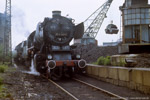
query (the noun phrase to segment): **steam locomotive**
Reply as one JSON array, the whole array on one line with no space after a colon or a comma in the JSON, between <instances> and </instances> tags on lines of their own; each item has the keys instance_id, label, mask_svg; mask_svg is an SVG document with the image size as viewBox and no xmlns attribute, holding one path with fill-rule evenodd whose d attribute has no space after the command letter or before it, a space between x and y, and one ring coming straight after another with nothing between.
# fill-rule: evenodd
<instances>
[{"instance_id":1,"label":"steam locomotive","mask_svg":"<svg viewBox=\"0 0 150 100\"><path fill-rule=\"evenodd\" d=\"M86 61L80 58L80 56L74 49L75 47L69 44L73 38L76 39L81 39L84 33L84 27L83 23L81 23L77 25L74 24L74 20L73 19L62 16L61 15L61 11L53 11L52 14L53 12L52 18L45 18L43 22L39 22L35 31L30 34L26 41L24 41L18 45L17 45L15 49L16 53L15 59L19 62L31 62L33 58L34 65L37 71L48 76L53 79L58 79L64 76L70 77L74 76L73 75L76 71L84 69L86 65Z\"/></svg>"}]
</instances>

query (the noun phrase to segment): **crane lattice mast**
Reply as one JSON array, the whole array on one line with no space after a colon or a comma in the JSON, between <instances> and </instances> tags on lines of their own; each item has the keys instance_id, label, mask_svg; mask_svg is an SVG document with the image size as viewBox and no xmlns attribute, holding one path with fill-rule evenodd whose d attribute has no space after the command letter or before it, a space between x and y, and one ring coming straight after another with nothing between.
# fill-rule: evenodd
<instances>
[{"instance_id":1,"label":"crane lattice mast","mask_svg":"<svg viewBox=\"0 0 150 100\"><path fill-rule=\"evenodd\" d=\"M5 13L5 24L4 37L4 56L7 56L10 52L11 54L12 49L11 38L11 0L6 0Z\"/></svg>"},{"instance_id":2,"label":"crane lattice mast","mask_svg":"<svg viewBox=\"0 0 150 100\"><path fill-rule=\"evenodd\" d=\"M84 21L85 30L84 35L89 36L92 38L95 38L96 37L101 26L104 20L105 17L106 19L106 14L108 10L109 9L111 4L113 0L107 0L106 2L93 13Z\"/></svg>"}]
</instances>

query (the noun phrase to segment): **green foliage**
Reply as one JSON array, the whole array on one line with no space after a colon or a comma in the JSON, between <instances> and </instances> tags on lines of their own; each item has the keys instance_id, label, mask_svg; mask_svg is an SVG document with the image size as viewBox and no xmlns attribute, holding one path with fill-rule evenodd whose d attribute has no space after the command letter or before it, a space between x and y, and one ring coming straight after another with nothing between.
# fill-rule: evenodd
<instances>
[{"instance_id":1,"label":"green foliage","mask_svg":"<svg viewBox=\"0 0 150 100\"><path fill-rule=\"evenodd\" d=\"M102 56L98 58L97 63L99 65L104 65L104 57Z\"/></svg>"},{"instance_id":2,"label":"green foliage","mask_svg":"<svg viewBox=\"0 0 150 100\"><path fill-rule=\"evenodd\" d=\"M123 60L121 58L119 62L112 62L112 65L111 63L110 56L104 57L102 56L98 58L97 61L92 63L92 64L99 65L103 65L107 66L111 65L116 66L125 66L126 64L127 63Z\"/></svg>"},{"instance_id":3,"label":"green foliage","mask_svg":"<svg viewBox=\"0 0 150 100\"><path fill-rule=\"evenodd\" d=\"M105 58L109 59L112 57L108 56Z\"/></svg>"},{"instance_id":4,"label":"green foliage","mask_svg":"<svg viewBox=\"0 0 150 100\"><path fill-rule=\"evenodd\" d=\"M0 77L0 100L6 100L4 99L8 98L8 100L13 100L10 93L9 93L3 83L3 78ZM6 65L0 65L0 73L6 72L4 71L9 67Z\"/></svg>"},{"instance_id":5,"label":"green foliage","mask_svg":"<svg viewBox=\"0 0 150 100\"><path fill-rule=\"evenodd\" d=\"M3 80L0 76L0 85L2 85L3 81Z\"/></svg>"},{"instance_id":6,"label":"green foliage","mask_svg":"<svg viewBox=\"0 0 150 100\"><path fill-rule=\"evenodd\" d=\"M4 60L3 59L3 47L4 46L0 45L0 61Z\"/></svg>"},{"instance_id":7,"label":"green foliage","mask_svg":"<svg viewBox=\"0 0 150 100\"><path fill-rule=\"evenodd\" d=\"M111 65L110 56L107 56L104 60L104 65Z\"/></svg>"},{"instance_id":8,"label":"green foliage","mask_svg":"<svg viewBox=\"0 0 150 100\"><path fill-rule=\"evenodd\" d=\"M104 57L102 56L98 58L97 61L92 63L92 64L99 65L111 65L110 56Z\"/></svg>"},{"instance_id":9,"label":"green foliage","mask_svg":"<svg viewBox=\"0 0 150 100\"><path fill-rule=\"evenodd\" d=\"M4 73L8 68L8 66L6 65L0 65L0 73Z\"/></svg>"},{"instance_id":10,"label":"green foliage","mask_svg":"<svg viewBox=\"0 0 150 100\"><path fill-rule=\"evenodd\" d=\"M10 53L6 56L3 55L3 45L1 43L0 48L0 62L10 62L11 60L11 53Z\"/></svg>"},{"instance_id":11,"label":"green foliage","mask_svg":"<svg viewBox=\"0 0 150 100\"><path fill-rule=\"evenodd\" d=\"M6 98L10 98L7 100L13 100L11 97L11 95L7 90L4 85L0 85L0 99L4 99L5 100Z\"/></svg>"}]
</instances>

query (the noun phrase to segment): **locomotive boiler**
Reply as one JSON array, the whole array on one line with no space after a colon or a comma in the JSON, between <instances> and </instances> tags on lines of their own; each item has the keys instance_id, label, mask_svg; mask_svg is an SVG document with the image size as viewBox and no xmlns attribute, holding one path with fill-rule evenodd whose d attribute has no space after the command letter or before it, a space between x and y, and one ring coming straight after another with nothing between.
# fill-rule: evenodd
<instances>
[{"instance_id":1,"label":"locomotive boiler","mask_svg":"<svg viewBox=\"0 0 150 100\"><path fill-rule=\"evenodd\" d=\"M40 21L38 24L35 32L31 33L27 40L28 48L28 58L30 58L30 61L33 57L34 65L39 73L46 73L47 75L53 79L58 79L64 76L72 77L76 70L77 71L83 69L86 65L86 61L80 58L80 55L73 50L72 46L70 46L70 42L73 38L76 39L82 38L82 37L84 33L84 27L83 23L81 23L77 25L74 24L74 20L73 19L62 16L61 15L61 11L53 11L53 15L52 18L45 18L43 22L41 23Z\"/></svg>"}]
</instances>

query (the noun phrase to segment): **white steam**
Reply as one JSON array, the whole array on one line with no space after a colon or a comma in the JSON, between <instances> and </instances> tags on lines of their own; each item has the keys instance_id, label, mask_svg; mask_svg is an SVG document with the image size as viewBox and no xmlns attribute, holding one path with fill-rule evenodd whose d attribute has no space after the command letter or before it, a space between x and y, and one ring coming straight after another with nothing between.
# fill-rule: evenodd
<instances>
[{"instance_id":1,"label":"white steam","mask_svg":"<svg viewBox=\"0 0 150 100\"><path fill-rule=\"evenodd\" d=\"M36 71L36 67L35 69L33 58L31 61L31 64L30 71L22 71L25 73L36 75L38 75L39 77L40 73Z\"/></svg>"}]
</instances>

